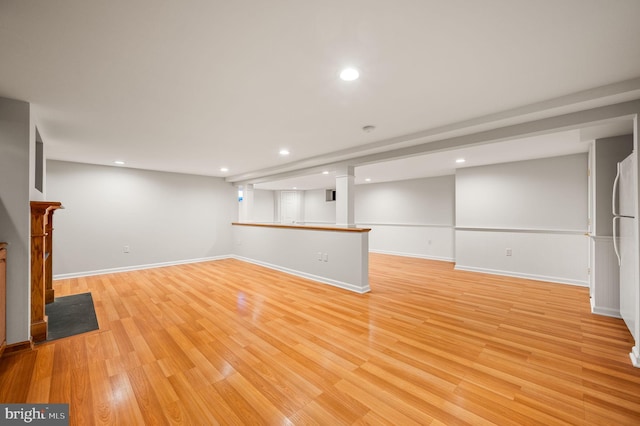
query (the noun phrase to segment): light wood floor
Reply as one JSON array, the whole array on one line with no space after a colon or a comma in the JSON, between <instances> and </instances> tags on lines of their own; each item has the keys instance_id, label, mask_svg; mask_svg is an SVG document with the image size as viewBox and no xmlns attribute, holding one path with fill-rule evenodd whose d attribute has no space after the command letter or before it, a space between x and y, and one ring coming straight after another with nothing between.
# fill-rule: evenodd
<instances>
[{"instance_id":1,"label":"light wood floor","mask_svg":"<svg viewBox=\"0 0 640 426\"><path fill-rule=\"evenodd\" d=\"M640 424L640 369L633 369L627 356L633 342L622 321L590 314L587 288L454 271L449 263L371 254L371 293L362 296L234 260L227 260L59 281L55 282L56 296L92 291L101 330L37 346L34 351L4 357L0 362L0 402L70 403L71 424L150 424L318 424L469 425L553 424Z\"/></svg>"}]
</instances>

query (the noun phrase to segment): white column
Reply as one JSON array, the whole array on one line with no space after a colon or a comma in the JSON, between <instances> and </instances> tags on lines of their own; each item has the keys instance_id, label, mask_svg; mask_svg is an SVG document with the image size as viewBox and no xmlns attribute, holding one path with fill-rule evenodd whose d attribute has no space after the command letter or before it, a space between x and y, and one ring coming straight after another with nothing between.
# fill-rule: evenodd
<instances>
[{"instance_id":1,"label":"white column","mask_svg":"<svg viewBox=\"0 0 640 426\"><path fill-rule=\"evenodd\" d=\"M354 218L354 166L345 166L336 173L336 225L342 226L355 227Z\"/></svg>"},{"instance_id":2,"label":"white column","mask_svg":"<svg viewBox=\"0 0 640 426\"><path fill-rule=\"evenodd\" d=\"M240 203L239 214L239 222L253 222L254 218L253 209L254 211L254 188L253 184L245 184L240 188L243 192L243 199Z\"/></svg>"}]
</instances>

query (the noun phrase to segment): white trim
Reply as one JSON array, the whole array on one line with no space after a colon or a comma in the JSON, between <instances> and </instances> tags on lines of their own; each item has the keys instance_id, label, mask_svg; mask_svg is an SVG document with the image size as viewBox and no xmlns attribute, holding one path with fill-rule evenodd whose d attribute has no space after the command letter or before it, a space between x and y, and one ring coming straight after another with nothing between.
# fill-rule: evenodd
<instances>
[{"instance_id":1,"label":"white trim","mask_svg":"<svg viewBox=\"0 0 640 426\"><path fill-rule=\"evenodd\" d=\"M456 260L453 258L427 255L402 252L389 251L383 250L370 249L369 252L374 253L392 255L406 257L417 258L429 260L433 260L449 262L453 262Z\"/></svg>"},{"instance_id":2,"label":"white trim","mask_svg":"<svg viewBox=\"0 0 640 426\"><path fill-rule=\"evenodd\" d=\"M611 317L616 318L622 318L619 312L614 309L598 307L594 306L594 302L592 297L591 299L591 312L594 314Z\"/></svg>"},{"instance_id":3,"label":"white trim","mask_svg":"<svg viewBox=\"0 0 640 426\"><path fill-rule=\"evenodd\" d=\"M292 275L340 288L357 293L362 294L369 292L371 290L368 284L364 287L359 287L348 283L330 279L303 272L256 260L236 255L231 255L230 257L238 260L247 262Z\"/></svg>"},{"instance_id":4,"label":"white trim","mask_svg":"<svg viewBox=\"0 0 640 426\"><path fill-rule=\"evenodd\" d=\"M231 254L219 256L182 260L141 265L136 265L124 267L111 268L107 269L80 272L54 275L52 279L57 280L83 277L88 276L99 275L148 269L157 268L180 265L184 264L205 262L232 258Z\"/></svg>"},{"instance_id":5,"label":"white trim","mask_svg":"<svg viewBox=\"0 0 640 426\"><path fill-rule=\"evenodd\" d=\"M457 265L453 268L456 270L476 272L483 273L520 278L557 283L562 284L566 284L584 287L589 287L589 281L568 279L564 278L547 276L534 274L516 273L508 271L462 266Z\"/></svg>"},{"instance_id":6,"label":"white trim","mask_svg":"<svg viewBox=\"0 0 640 426\"><path fill-rule=\"evenodd\" d=\"M595 241L600 242L610 242L614 239L613 238L612 236L605 236L589 235L589 237Z\"/></svg>"},{"instance_id":7,"label":"white trim","mask_svg":"<svg viewBox=\"0 0 640 426\"><path fill-rule=\"evenodd\" d=\"M336 225L335 221L300 221L302 222L298 222L295 224L302 225L316 225L314 224L321 225L331 225L335 226Z\"/></svg>"},{"instance_id":8,"label":"white trim","mask_svg":"<svg viewBox=\"0 0 640 426\"><path fill-rule=\"evenodd\" d=\"M456 226L454 229L457 231L489 232L502 232L525 233L555 234L565 234L588 235L588 229L581 230L571 229L547 229L525 228L503 228L481 227L476 227Z\"/></svg>"},{"instance_id":9,"label":"white trim","mask_svg":"<svg viewBox=\"0 0 640 426\"><path fill-rule=\"evenodd\" d=\"M404 227L427 227L444 228L448 228L455 229L454 225L450 224L428 224L424 223L424 224L419 223L415 224L407 223L379 223L371 222L373 223L365 222L357 222L356 225L359 226L381 226Z\"/></svg>"},{"instance_id":10,"label":"white trim","mask_svg":"<svg viewBox=\"0 0 640 426\"><path fill-rule=\"evenodd\" d=\"M414 227L437 228L446 228L455 229L454 225L450 224L439 224L417 223L391 223L369 222L356 222L355 226L362 227L377 226L400 227ZM335 222L325 221L304 221L296 224L331 224L335 225Z\"/></svg>"}]
</instances>

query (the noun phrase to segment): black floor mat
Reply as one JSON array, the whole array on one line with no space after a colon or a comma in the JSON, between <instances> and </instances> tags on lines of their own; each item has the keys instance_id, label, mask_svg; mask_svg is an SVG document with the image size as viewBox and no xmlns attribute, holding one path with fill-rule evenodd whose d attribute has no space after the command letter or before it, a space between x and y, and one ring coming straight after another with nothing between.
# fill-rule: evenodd
<instances>
[{"instance_id":1,"label":"black floor mat","mask_svg":"<svg viewBox=\"0 0 640 426\"><path fill-rule=\"evenodd\" d=\"M47 341L54 340L98 329L98 324L91 293L79 294L55 298L54 302L50 303L45 306L45 312L48 317L48 330Z\"/></svg>"}]
</instances>

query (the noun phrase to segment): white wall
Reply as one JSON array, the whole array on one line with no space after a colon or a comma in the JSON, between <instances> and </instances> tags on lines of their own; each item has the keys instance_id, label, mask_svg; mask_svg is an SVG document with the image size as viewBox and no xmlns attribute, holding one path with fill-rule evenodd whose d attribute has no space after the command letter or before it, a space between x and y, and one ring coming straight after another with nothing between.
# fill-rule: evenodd
<instances>
[{"instance_id":1,"label":"white wall","mask_svg":"<svg viewBox=\"0 0 640 426\"><path fill-rule=\"evenodd\" d=\"M302 226L297 228L279 228L263 226L249 226L239 225L234 227L234 253L238 258L271 268L360 293L370 292L368 277L368 232L331 231L306 229Z\"/></svg>"},{"instance_id":2,"label":"white wall","mask_svg":"<svg viewBox=\"0 0 640 426\"><path fill-rule=\"evenodd\" d=\"M231 222L237 219L238 212L237 189L218 178L56 161L47 161L47 184L48 198L62 202L65 208L56 212L54 242L54 277L130 269L152 265L168 264L230 255L232 248ZM123 246L129 246L130 252L124 254Z\"/></svg>"},{"instance_id":3,"label":"white wall","mask_svg":"<svg viewBox=\"0 0 640 426\"><path fill-rule=\"evenodd\" d=\"M588 252L587 237L580 234L562 234L546 232L535 233L517 232L506 232L456 230L456 269L489 273L584 286L588 286ZM512 249L512 256L506 256L506 248Z\"/></svg>"},{"instance_id":4,"label":"white wall","mask_svg":"<svg viewBox=\"0 0 640 426\"><path fill-rule=\"evenodd\" d=\"M587 230L587 154L577 154L568 156L458 169L456 176L456 234L455 248L456 268L539 279L588 286L588 239L583 235ZM507 249L511 249L512 256L507 256Z\"/></svg>"},{"instance_id":5,"label":"white wall","mask_svg":"<svg viewBox=\"0 0 640 426\"><path fill-rule=\"evenodd\" d=\"M263 223L271 223L275 222L275 208L274 191L258 189L254 191L253 218L254 222Z\"/></svg>"},{"instance_id":6,"label":"white wall","mask_svg":"<svg viewBox=\"0 0 640 426\"><path fill-rule=\"evenodd\" d=\"M617 170L617 163L629 155L633 149L633 135L627 135L609 138L599 139L594 142L590 153L592 162L591 172L592 190L592 234L590 243L591 261L590 290L592 312L609 316L620 317L620 269L613 249L612 206L612 189Z\"/></svg>"},{"instance_id":7,"label":"white wall","mask_svg":"<svg viewBox=\"0 0 640 426\"><path fill-rule=\"evenodd\" d=\"M364 184L355 186L355 219L358 226L371 228L369 239L369 251L457 262L457 268L588 286L587 271L589 266L588 240L583 236L587 229L588 208L587 203L587 153L567 156L460 169L456 175L374 184ZM326 202L324 190L306 191L303 199L304 223L335 223L335 205ZM506 248L511 249L512 256L506 256ZM276 212L279 192L275 192Z\"/></svg>"},{"instance_id":8,"label":"white wall","mask_svg":"<svg viewBox=\"0 0 640 426\"><path fill-rule=\"evenodd\" d=\"M634 116L633 144L635 159L635 181L637 184L635 190L636 195L635 200L635 215L634 223L635 227L633 241L632 243L635 247L637 256L640 249L640 176L638 170L640 163L640 113ZM632 362L635 367L640 367L640 261L635 264L635 271L633 271L635 285L630 287L635 288L634 294L635 310L635 316L634 320L635 326L635 330L631 332L634 337L635 343L630 354Z\"/></svg>"},{"instance_id":9,"label":"white wall","mask_svg":"<svg viewBox=\"0 0 640 426\"><path fill-rule=\"evenodd\" d=\"M34 180L32 176L32 153L31 148L35 143L34 128L30 116L30 107L28 103L4 98L0 98L0 241L9 243L7 257L7 344L29 341L30 334L30 208L29 204Z\"/></svg>"},{"instance_id":10,"label":"white wall","mask_svg":"<svg viewBox=\"0 0 640 426\"><path fill-rule=\"evenodd\" d=\"M374 184L364 184L356 186L355 200L356 219L358 223L414 224L444 225L453 226L455 208L454 203L455 179L454 175L444 176Z\"/></svg>"},{"instance_id":11,"label":"white wall","mask_svg":"<svg viewBox=\"0 0 640 426\"><path fill-rule=\"evenodd\" d=\"M446 176L373 184L356 185L355 194L355 219L358 226L368 227L372 229L369 238L369 251L424 258L452 261L454 257L455 178L453 175Z\"/></svg>"},{"instance_id":12,"label":"white wall","mask_svg":"<svg viewBox=\"0 0 640 426\"><path fill-rule=\"evenodd\" d=\"M336 201L326 201L326 189L320 189L318 190L311 190L305 191L303 211L304 211L304 221L308 224L336 224Z\"/></svg>"},{"instance_id":13,"label":"white wall","mask_svg":"<svg viewBox=\"0 0 640 426\"><path fill-rule=\"evenodd\" d=\"M590 249L591 253L590 297L592 313L620 318L620 270L614 249L612 236L591 236L591 245Z\"/></svg>"},{"instance_id":14,"label":"white wall","mask_svg":"<svg viewBox=\"0 0 640 426\"><path fill-rule=\"evenodd\" d=\"M476 227L526 229L582 230L587 228L587 153L583 154L459 169L456 174L456 227Z\"/></svg>"}]
</instances>

